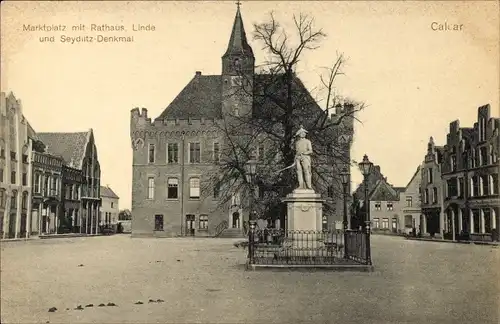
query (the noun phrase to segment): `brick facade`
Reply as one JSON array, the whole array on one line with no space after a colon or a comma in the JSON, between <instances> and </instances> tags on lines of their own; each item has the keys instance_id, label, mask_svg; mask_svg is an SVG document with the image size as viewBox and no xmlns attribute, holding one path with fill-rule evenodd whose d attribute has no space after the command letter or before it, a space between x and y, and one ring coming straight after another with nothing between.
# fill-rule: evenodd
<instances>
[{"instance_id":1,"label":"brick facade","mask_svg":"<svg viewBox=\"0 0 500 324\"><path fill-rule=\"evenodd\" d=\"M450 238L456 238L460 235L466 235L475 240L491 240L492 236L498 240L499 212L500 205L498 176L500 167L498 159L500 148L500 139L499 135L500 119L491 117L489 104L478 108L478 119L472 128L461 128L458 120L451 123L444 148L443 161L441 167L443 180L444 202L443 206L444 214L444 235Z\"/></svg>"},{"instance_id":2,"label":"brick facade","mask_svg":"<svg viewBox=\"0 0 500 324\"><path fill-rule=\"evenodd\" d=\"M214 235L216 227L224 221L228 222L229 226L242 227L243 220L248 218L248 210L244 209L239 195L235 193L232 200L222 205L214 195L214 188L204 186L207 174L216 167L214 160L214 143L218 143L220 151L224 145L225 134L221 132L221 123L224 118L228 121L232 115L254 114L260 109L265 109L251 97L253 84L266 76L254 74L254 58L252 49L247 43L240 12L238 8L233 27L228 48L222 58L222 74L205 76L200 72L196 72L193 78L160 116L153 120L149 119L147 109L134 108L131 112L130 135L133 149L132 218L132 236L172 236L190 234L194 230L195 235ZM345 134L337 134L345 153L344 159L350 161L349 153L353 134L353 118L346 118L342 124ZM337 220L342 220L342 199L330 200L332 204L338 206L325 222L332 225ZM245 85L251 88L247 91L235 91L241 71L247 76ZM190 158L190 143L198 143L195 148L200 152L200 159L195 161ZM169 144L176 145L178 159L174 161L170 160L167 152ZM191 198L191 184L197 184L199 178L200 198ZM336 113L341 113L350 107L339 106ZM307 91L298 78L299 91ZM175 197L168 197L169 187L172 194L178 187ZM337 189L342 192L340 182ZM149 156L154 149L154 157Z\"/></svg>"}]
</instances>

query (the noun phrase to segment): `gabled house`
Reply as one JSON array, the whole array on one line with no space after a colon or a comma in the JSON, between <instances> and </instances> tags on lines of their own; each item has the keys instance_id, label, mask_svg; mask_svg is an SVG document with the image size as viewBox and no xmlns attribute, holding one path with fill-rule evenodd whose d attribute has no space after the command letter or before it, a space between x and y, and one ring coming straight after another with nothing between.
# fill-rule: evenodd
<instances>
[{"instance_id":1,"label":"gabled house","mask_svg":"<svg viewBox=\"0 0 500 324\"><path fill-rule=\"evenodd\" d=\"M400 225L397 230L406 233L411 231L414 228L423 234L423 230L422 223L425 227L425 220L422 216L421 209L421 168L419 165L405 188L400 191L399 207L401 208Z\"/></svg>"},{"instance_id":2,"label":"gabled house","mask_svg":"<svg viewBox=\"0 0 500 324\"><path fill-rule=\"evenodd\" d=\"M101 173L93 131L90 129L85 132L73 132L37 133L38 138L45 146L44 152L52 155L61 157L63 161L62 168L62 182L60 188L60 207L54 210L54 217L56 233L63 232L70 232L92 234L98 234L99 216L99 209L101 204L100 191L100 177ZM40 179L44 177L54 177L50 170L39 178L35 173L34 179Z\"/></svg>"}]
</instances>

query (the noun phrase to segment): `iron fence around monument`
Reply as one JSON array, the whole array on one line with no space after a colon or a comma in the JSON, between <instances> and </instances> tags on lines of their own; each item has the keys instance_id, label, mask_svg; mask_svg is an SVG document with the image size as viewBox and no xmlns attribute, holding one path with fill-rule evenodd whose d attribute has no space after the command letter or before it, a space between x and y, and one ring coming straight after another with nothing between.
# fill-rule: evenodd
<instances>
[{"instance_id":1,"label":"iron fence around monument","mask_svg":"<svg viewBox=\"0 0 500 324\"><path fill-rule=\"evenodd\" d=\"M256 265L323 265L346 264L371 264L369 257L370 253L367 253L367 233L360 231L350 230L346 231L342 230L324 230L320 231L308 230L289 230L269 228L264 229L254 228L250 227L248 234L248 263Z\"/></svg>"}]
</instances>

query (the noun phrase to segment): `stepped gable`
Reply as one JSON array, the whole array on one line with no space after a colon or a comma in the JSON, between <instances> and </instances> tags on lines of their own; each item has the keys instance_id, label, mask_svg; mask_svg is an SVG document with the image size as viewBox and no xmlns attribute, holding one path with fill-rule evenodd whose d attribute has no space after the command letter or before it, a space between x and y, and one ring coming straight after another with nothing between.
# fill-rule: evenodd
<instances>
[{"instance_id":1,"label":"stepped gable","mask_svg":"<svg viewBox=\"0 0 500 324\"><path fill-rule=\"evenodd\" d=\"M53 133L37 133L38 137L43 144L45 144L47 152L52 154L61 156L66 164L69 165L72 161L75 168L81 168L82 159L85 153L86 145L88 140L89 132L57 132Z\"/></svg>"}]
</instances>

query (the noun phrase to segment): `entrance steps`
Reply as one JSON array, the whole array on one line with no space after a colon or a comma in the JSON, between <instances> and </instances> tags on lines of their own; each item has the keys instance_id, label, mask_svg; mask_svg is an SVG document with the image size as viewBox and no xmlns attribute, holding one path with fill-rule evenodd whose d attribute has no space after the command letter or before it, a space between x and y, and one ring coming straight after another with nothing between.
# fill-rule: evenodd
<instances>
[{"instance_id":1,"label":"entrance steps","mask_svg":"<svg viewBox=\"0 0 500 324\"><path fill-rule=\"evenodd\" d=\"M224 230L218 237L223 238L244 238L243 230L239 228L228 228Z\"/></svg>"}]
</instances>

